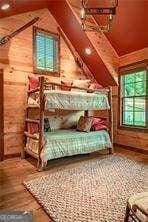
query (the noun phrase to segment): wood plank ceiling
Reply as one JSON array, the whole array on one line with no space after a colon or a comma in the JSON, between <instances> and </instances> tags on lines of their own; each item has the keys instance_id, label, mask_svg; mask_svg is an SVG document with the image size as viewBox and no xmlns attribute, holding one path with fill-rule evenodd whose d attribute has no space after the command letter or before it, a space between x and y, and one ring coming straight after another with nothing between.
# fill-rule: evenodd
<instances>
[{"instance_id":1,"label":"wood plank ceiling","mask_svg":"<svg viewBox=\"0 0 148 222\"><path fill-rule=\"evenodd\" d=\"M114 20L113 24L113 28L111 32L110 32L106 35L109 40L114 48L118 54L120 56L148 47L148 0L119 0L119 4L117 9L117 13Z\"/></svg>"},{"instance_id":2,"label":"wood plank ceiling","mask_svg":"<svg viewBox=\"0 0 148 222\"><path fill-rule=\"evenodd\" d=\"M112 30L107 34L106 35L112 45L118 54L120 56L148 47L148 24L148 0L118 0L118 5L116 14L114 18ZM91 7L101 5L102 1L104 6L104 3L109 2L109 0L108 0L89 0L87 4ZM81 1L77 0L69 0L72 5L72 6L76 7L80 9L81 7ZM99 21L97 17L96 20L99 24Z\"/></svg>"}]
</instances>

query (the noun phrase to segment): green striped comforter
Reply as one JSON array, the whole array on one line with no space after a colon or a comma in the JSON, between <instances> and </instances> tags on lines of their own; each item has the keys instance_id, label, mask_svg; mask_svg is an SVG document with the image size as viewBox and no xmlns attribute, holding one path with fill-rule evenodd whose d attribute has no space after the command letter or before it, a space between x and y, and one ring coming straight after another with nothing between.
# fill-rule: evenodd
<instances>
[{"instance_id":1,"label":"green striped comforter","mask_svg":"<svg viewBox=\"0 0 148 222\"><path fill-rule=\"evenodd\" d=\"M100 150L107 148L111 148L112 145L110 139L108 132L104 130L98 131L88 132L90 133L74 131L66 130L57 130L52 132L48 132L44 134L46 142L46 145L43 150L41 154L41 158L43 162L47 162L47 160L49 160L66 156L73 156L71 155L90 153L95 151Z\"/></svg>"},{"instance_id":2,"label":"green striped comforter","mask_svg":"<svg viewBox=\"0 0 148 222\"><path fill-rule=\"evenodd\" d=\"M51 90L47 90L49 91L45 91L46 102L45 105L46 109L56 109L75 110L102 110L111 108L109 106L109 105L107 96L105 92L89 93L85 92L71 91Z\"/></svg>"}]
</instances>

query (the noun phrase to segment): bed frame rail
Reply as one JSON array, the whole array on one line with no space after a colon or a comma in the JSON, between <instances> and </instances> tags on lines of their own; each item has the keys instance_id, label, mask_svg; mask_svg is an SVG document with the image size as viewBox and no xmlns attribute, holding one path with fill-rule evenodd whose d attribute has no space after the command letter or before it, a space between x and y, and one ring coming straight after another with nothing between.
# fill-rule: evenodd
<instances>
[{"instance_id":1,"label":"bed frame rail","mask_svg":"<svg viewBox=\"0 0 148 222\"><path fill-rule=\"evenodd\" d=\"M88 89L86 88L74 86L73 85L71 86L70 87L70 88L75 89L84 90L90 92L101 92L108 93L109 92L109 88L107 87L100 89L91 89L91 91L88 87ZM53 82L51 82L46 79L45 80L45 89L48 89L53 86L57 86L62 87L63 85L59 83ZM69 87L69 86L64 85L65 88L69 88Z\"/></svg>"}]
</instances>

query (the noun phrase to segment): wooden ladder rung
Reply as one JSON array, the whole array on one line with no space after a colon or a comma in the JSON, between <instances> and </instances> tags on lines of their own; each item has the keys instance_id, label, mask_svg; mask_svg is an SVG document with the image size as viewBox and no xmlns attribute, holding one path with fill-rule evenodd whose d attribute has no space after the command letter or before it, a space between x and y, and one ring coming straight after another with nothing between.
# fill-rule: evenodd
<instances>
[{"instance_id":1,"label":"wooden ladder rung","mask_svg":"<svg viewBox=\"0 0 148 222\"><path fill-rule=\"evenodd\" d=\"M108 117L110 116L100 116L102 115L98 116L95 115L91 117L95 118L106 119L110 118Z\"/></svg>"},{"instance_id":2,"label":"wooden ladder rung","mask_svg":"<svg viewBox=\"0 0 148 222\"><path fill-rule=\"evenodd\" d=\"M41 107L38 105L27 105L27 107L25 108L29 109L30 108L39 109Z\"/></svg>"},{"instance_id":3,"label":"wooden ladder rung","mask_svg":"<svg viewBox=\"0 0 148 222\"><path fill-rule=\"evenodd\" d=\"M25 147L24 146L24 151L28 153L30 155L37 159L38 159L38 154L35 153L29 149Z\"/></svg>"},{"instance_id":4,"label":"wooden ladder rung","mask_svg":"<svg viewBox=\"0 0 148 222\"><path fill-rule=\"evenodd\" d=\"M31 119L27 118L26 121L27 122L31 123L35 123L39 124L41 122L39 120Z\"/></svg>"},{"instance_id":5,"label":"wooden ladder rung","mask_svg":"<svg viewBox=\"0 0 148 222\"><path fill-rule=\"evenodd\" d=\"M39 91L40 88L38 86L37 88L30 90L27 91L28 94L34 93Z\"/></svg>"},{"instance_id":6,"label":"wooden ladder rung","mask_svg":"<svg viewBox=\"0 0 148 222\"><path fill-rule=\"evenodd\" d=\"M36 136L27 132L24 132L24 133L26 136L35 140L39 140L40 139Z\"/></svg>"}]
</instances>

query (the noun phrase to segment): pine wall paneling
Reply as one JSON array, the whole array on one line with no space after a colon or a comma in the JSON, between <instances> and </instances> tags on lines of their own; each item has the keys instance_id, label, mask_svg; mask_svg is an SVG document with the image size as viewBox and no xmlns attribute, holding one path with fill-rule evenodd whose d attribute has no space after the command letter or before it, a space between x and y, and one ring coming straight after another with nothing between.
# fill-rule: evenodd
<instances>
[{"instance_id":1,"label":"pine wall paneling","mask_svg":"<svg viewBox=\"0 0 148 222\"><path fill-rule=\"evenodd\" d=\"M32 26L11 40L9 43L1 47L0 58L0 68L4 68L4 99L5 97L4 105L4 141L5 147L4 151L5 155L19 153L23 144L24 117L25 115L26 91L27 75L33 71L32 48ZM99 51L101 57L113 74L114 72L117 79L117 68L121 66L126 65L148 58L148 48L120 57L115 52L106 38L98 34L94 35L96 44L95 46ZM39 15L40 19L35 25L53 32L57 32L58 25L47 9L40 10L0 19L0 32L2 36L10 33L35 17ZM114 128L114 142L120 144L144 149L148 149L148 137L145 133L122 130L118 129L118 118L117 120L118 112L118 87L113 87L113 108L114 122L113 120ZM50 77L50 80L59 82L62 79L74 79L85 78L76 65L72 54L61 37L61 67L60 71L61 75L60 78L56 77Z\"/></svg>"},{"instance_id":2,"label":"pine wall paneling","mask_svg":"<svg viewBox=\"0 0 148 222\"><path fill-rule=\"evenodd\" d=\"M27 77L29 73L33 71L33 58L32 54L33 50L32 33L32 26L27 29L19 34L14 38L8 44L1 46L0 59L0 68L4 69L4 130L4 154L7 155L13 154L20 153L21 149L23 145L23 136L25 115L25 111L27 83ZM35 17L39 15L40 19L35 25L46 30L57 33L57 29L58 25L52 16L47 9L43 9L38 11L30 12L0 19L0 32L2 36L10 33L26 23ZM68 47L65 43L61 37L60 42L60 49L61 53L60 56L61 62L60 73L61 77L49 77L51 81L60 82L61 79L84 79L85 77L80 71L77 66L71 53Z\"/></svg>"},{"instance_id":3,"label":"pine wall paneling","mask_svg":"<svg viewBox=\"0 0 148 222\"><path fill-rule=\"evenodd\" d=\"M4 119L3 104L3 71L4 70L0 69L0 161L4 160L3 159L4 153Z\"/></svg>"}]
</instances>

